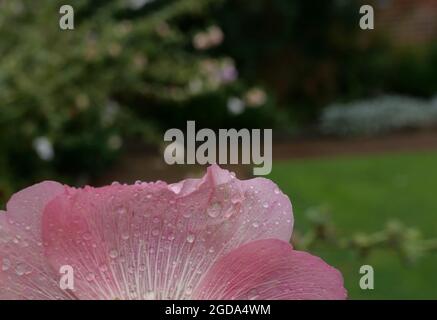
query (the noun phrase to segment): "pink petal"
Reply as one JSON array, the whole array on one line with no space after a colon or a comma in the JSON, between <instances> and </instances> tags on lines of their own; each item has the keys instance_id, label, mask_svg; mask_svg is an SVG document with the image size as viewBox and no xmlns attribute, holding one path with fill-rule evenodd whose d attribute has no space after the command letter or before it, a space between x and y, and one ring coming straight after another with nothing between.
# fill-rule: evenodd
<instances>
[{"instance_id":1,"label":"pink petal","mask_svg":"<svg viewBox=\"0 0 437 320\"><path fill-rule=\"evenodd\" d=\"M215 261L240 245L258 239L274 238L288 241L291 235L292 223L291 205L289 199L279 191L273 183L265 179L240 181L224 170L213 165L204 178L187 180L178 184L168 185L162 182L129 186L117 184L99 189L88 188L72 191L52 201L45 211L43 222L43 238L48 244L46 253L55 269L63 265L71 265L75 271L75 293L79 298L92 299L175 299L190 298L192 292L202 277Z\"/></svg>"},{"instance_id":2,"label":"pink petal","mask_svg":"<svg viewBox=\"0 0 437 320\"><path fill-rule=\"evenodd\" d=\"M347 293L343 286L343 280L341 274L335 269L326 264L323 260L304 252L295 251L288 243L278 240L271 239L255 241L240 247L219 260L202 280L193 295L197 299L213 300L226 299L258 300L321 299L346 299Z\"/></svg>"},{"instance_id":3,"label":"pink petal","mask_svg":"<svg viewBox=\"0 0 437 320\"><path fill-rule=\"evenodd\" d=\"M54 272L46 262L43 252L43 242L41 236L41 218L43 209L49 201L64 191L64 186L54 182L44 182L28 188L14 195L7 205L7 212L0 212L0 299L43 299L72 298L71 294L60 289L58 281L59 273Z\"/></svg>"}]
</instances>

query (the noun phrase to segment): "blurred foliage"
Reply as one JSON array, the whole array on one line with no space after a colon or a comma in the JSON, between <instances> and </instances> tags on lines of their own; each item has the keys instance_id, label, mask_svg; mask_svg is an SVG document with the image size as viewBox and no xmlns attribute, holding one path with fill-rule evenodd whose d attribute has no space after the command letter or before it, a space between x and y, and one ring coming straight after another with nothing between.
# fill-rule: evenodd
<instances>
[{"instance_id":1,"label":"blurred foliage","mask_svg":"<svg viewBox=\"0 0 437 320\"><path fill-rule=\"evenodd\" d=\"M223 49L236 59L240 70L245 79L264 79L263 84L273 90L278 98L279 105L287 109L292 122L307 123L316 120L320 109L335 99L352 99L372 94L380 88L385 78L385 72L390 63L389 46L382 36L370 36L359 28L359 9L362 1L350 1L328 0L321 1L255 0L236 0L226 2L219 14L221 23L227 37Z\"/></svg>"},{"instance_id":2,"label":"blurred foliage","mask_svg":"<svg viewBox=\"0 0 437 320\"><path fill-rule=\"evenodd\" d=\"M359 11L362 1L356 0L293 1L285 0L236 0L227 2L219 8L217 15L226 36L222 51L235 58L243 79L262 80L262 84L273 91L277 99L277 104L287 110L291 122L301 125L311 123L318 119L321 109L335 101L349 101L371 97L385 93L392 93L429 98L437 92L437 46L431 41L427 44L408 46L394 45L382 27L371 31L364 31L359 28Z\"/></svg>"},{"instance_id":3,"label":"blurred foliage","mask_svg":"<svg viewBox=\"0 0 437 320\"><path fill-rule=\"evenodd\" d=\"M237 71L231 58L216 57L207 50L222 43L223 33L209 18L208 12L222 1L202 0L163 1L118 0L106 1L74 0L75 30L61 30L58 25L60 17L59 10L65 1L31 1L17 0L0 3L0 136L2 148L0 155L0 198L6 198L11 192L40 179L58 179L76 184L84 183L107 167L117 155L127 140L156 144L160 143L162 130L190 119L188 105L198 114L203 114L209 119L215 119L210 115L226 114L226 95L241 93L245 87L237 82Z\"/></svg>"},{"instance_id":4,"label":"blurred foliage","mask_svg":"<svg viewBox=\"0 0 437 320\"><path fill-rule=\"evenodd\" d=\"M0 202L4 201L11 193L38 180L55 179L74 184L85 183L105 170L127 146L138 144L160 145L164 129L175 127L184 128L187 120L196 120L198 127L220 128L225 127L272 127L291 132L316 120L322 108L334 101L347 101L389 91L412 95L430 96L436 88L437 49L393 50L384 35L364 33L358 27L360 1L328 0L322 1L282 0L76 0L71 2L75 10L75 31L62 31L59 27L59 7L69 2L57 0L15 0L0 2L0 144Z\"/></svg>"},{"instance_id":5,"label":"blurred foliage","mask_svg":"<svg viewBox=\"0 0 437 320\"><path fill-rule=\"evenodd\" d=\"M386 91L425 97L429 97L435 95L437 91L437 63L437 44L433 42L428 45L421 47L404 48L395 54L385 76L387 84Z\"/></svg>"},{"instance_id":6,"label":"blurred foliage","mask_svg":"<svg viewBox=\"0 0 437 320\"><path fill-rule=\"evenodd\" d=\"M311 209L306 212L306 217L310 226L306 232L295 231L292 240L293 244L296 249L305 251L312 250L318 245L322 243L336 249L353 251L358 256L363 259L367 257L374 251L378 249L392 250L400 257L405 264L412 265L428 253L432 253L437 252L437 239L424 239L421 231L416 228L409 227L397 220L392 220L388 222L384 228L376 232L370 233L359 232L349 236L343 236L331 219L329 212L324 208L320 207Z\"/></svg>"}]
</instances>

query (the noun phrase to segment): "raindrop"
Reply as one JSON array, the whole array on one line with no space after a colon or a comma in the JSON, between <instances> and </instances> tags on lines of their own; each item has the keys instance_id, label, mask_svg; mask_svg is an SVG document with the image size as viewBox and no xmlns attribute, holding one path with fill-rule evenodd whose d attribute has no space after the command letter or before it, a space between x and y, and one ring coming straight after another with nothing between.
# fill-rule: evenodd
<instances>
[{"instance_id":1,"label":"raindrop","mask_svg":"<svg viewBox=\"0 0 437 320\"><path fill-rule=\"evenodd\" d=\"M263 202L263 207L267 209L269 206L269 205L266 201L264 204Z\"/></svg>"},{"instance_id":2,"label":"raindrop","mask_svg":"<svg viewBox=\"0 0 437 320\"><path fill-rule=\"evenodd\" d=\"M259 226L259 222L253 222L252 226L255 228L258 228Z\"/></svg>"},{"instance_id":3,"label":"raindrop","mask_svg":"<svg viewBox=\"0 0 437 320\"><path fill-rule=\"evenodd\" d=\"M249 291L248 294L248 299L251 300L255 300L259 295L257 290L255 289L253 289Z\"/></svg>"},{"instance_id":4,"label":"raindrop","mask_svg":"<svg viewBox=\"0 0 437 320\"><path fill-rule=\"evenodd\" d=\"M207 209L207 213L211 218L215 218L218 217L221 211L221 205L217 202L215 202Z\"/></svg>"},{"instance_id":5,"label":"raindrop","mask_svg":"<svg viewBox=\"0 0 437 320\"><path fill-rule=\"evenodd\" d=\"M22 264L18 264L15 269L16 274L19 276L20 276L24 275L25 271L25 266Z\"/></svg>"},{"instance_id":6,"label":"raindrop","mask_svg":"<svg viewBox=\"0 0 437 320\"><path fill-rule=\"evenodd\" d=\"M104 265L104 264L100 266L99 269L102 273L104 273L108 271L108 269L107 265Z\"/></svg>"},{"instance_id":7,"label":"raindrop","mask_svg":"<svg viewBox=\"0 0 437 320\"><path fill-rule=\"evenodd\" d=\"M126 208L122 207L121 207L116 211L121 215L125 215L127 212Z\"/></svg>"},{"instance_id":8,"label":"raindrop","mask_svg":"<svg viewBox=\"0 0 437 320\"><path fill-rule=\"evenodd\" d=\"M111 250L109 253L110 258L114 259L118 257L118 251L116 250Z\"/></svg>"},{"instance_id":9,"label":"raindrop","mask_svg":"<svg viewBox=\"0 0 437 320\"><path fill-rule=\"evenodd\" d=\"M9 259L4 258L3 260L2 267L2 271L6 271L10 269L11 263Z\"/></svg>"},{"instance_id":10,"label":"raindrop","mask_svg":"<svg viewBox=\"0 0 437 320\"><path fill-rule=\"evenodd\" d=\"M275 194L280 194L280 190L277 188L275 188L274 191Z\"/></svg>"},{"instance_id":11,"label":"raindrop","mask_svg":"<svg viewBox=\"0 0 437 320\"><path fill-rule=\"evenodd\" d=\"M92 237L91 233L87 232L83 234L83 239L87 241L91 240L92 238Z\"/></svg>"},{"instance_id":12,"label":"raindrop","mask_svg":"<svg viewBox=\"0 0 437 320\"><path fill-rule=\"evenodd\" d=\"M190 286L189 286L185 289L185 293L188 297L189 296L192 294L193 290L194 289Z\"/></svg>"},{"instance_id":13,"label":"raindrop","mask_svg":"<svg viewBox=\"0 0 437 320\"><path fill-rule=\"evenodd\" d=\"M186 218L190 218L192 216L192 212L191 211L187 211L183 213L183 217Z\"/></svg>"},{"instance_id":14,"label":"raindrop","mask_svg":"<svg viewBox=\"0 0 437 320\"><path fill-rule=\"evenodd\" d=\"M85 278L88 282L91 282L95 280L95 276L94 273L88 273Z\"/></svg>"},{"instance_id":15,"label":"raindrop","mask_svg":"<svg viewBox=\"0 0 437 320\"><path fill-rule=\"evenodd\" d=\"M158 236L160 234L160 230L159 229L155 229L152 231L152 235L154 236Z\"/></svg>"},{"instance_id":16,"label":"raindrop","mask_svg":"<svg viewBox=\"0 0 437 320\"><path fill-rule=\"evenodd\" d=\"M193 243L195 239L195 236L193 234L189 234L186 239L188 243Z\"/></svg>"}]
</instances>

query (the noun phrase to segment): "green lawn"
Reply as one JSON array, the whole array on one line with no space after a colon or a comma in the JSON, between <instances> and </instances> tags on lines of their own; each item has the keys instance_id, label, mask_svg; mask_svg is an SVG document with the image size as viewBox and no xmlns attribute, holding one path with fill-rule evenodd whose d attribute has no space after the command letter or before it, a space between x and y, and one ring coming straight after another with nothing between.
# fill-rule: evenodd
<instances>
[{"instance_id":1,"label":"green lawn","mask_svg":"<svg viewBox=\"0 0 437 320\"><path fill-rule=\"evenodd\" d=\"M296 228L304 231L307 227L304 212L310 207L324 206L330 209L333 221L341 232L347 235L358 231L373 232L382 228L388 220L396 219L407 225L419 228L427 238L437 238L437 153L417 153L413 154L375 155L360 157L340 157L332 159L298 160L275 162L270 176L293 201ZM324 258L327 262L341 270L345 278L345 283L350 298L363 299L416 299L437 298L437 253L429 254L413 266L406 266L397 255L388 251L375 251L364 261L347 251L340 251L329 248L317 249L314 253ZM359 267L364 264L373 265L375 272L375 289L364 291L359 288Z\"/></svg>"}]
</instances>

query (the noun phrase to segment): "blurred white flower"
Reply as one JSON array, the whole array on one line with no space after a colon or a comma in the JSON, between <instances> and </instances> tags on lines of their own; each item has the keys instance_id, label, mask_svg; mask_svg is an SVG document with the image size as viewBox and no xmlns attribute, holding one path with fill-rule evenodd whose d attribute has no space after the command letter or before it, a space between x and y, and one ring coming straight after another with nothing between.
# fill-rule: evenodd
<instances>
[{"instance_id":1,"label":"blurred white flower","mask_svg":"<svg viewBox=\"0 0 437 320\"><path fill-rule=\"evenodd\" d=\"M259 107L265 104L267 100L267 96L264 90L263 90L259 88L252 88L247 92L245 96L245 100L248 106L253 107Z\"/></svg>"},{"instance_id":2,"label":"blurred white flower","mask_svg":"<svg viewBox=\"0 0 437 320\"><path fill-rule=\"evenodd\" d=\"M245 103L239 98L235 97L232 97L228 99L227 106L229 112L234 115L238 115L244 112L245 107Z\"/></svg>"},{"instance_id":3,"label":"blurred white flower","mask_svg":"<svg viewBox=\"0 0 437 320\"><path fill-rule=\"evenodd\" d=\"M227 83L231 83L237 80L238 76L238 70L237 70L233 61L229 60L224 62L219 72L219 78L220 82L227 84Z\"/></svg>"},{"instance_id":4,"label":"blurred white flower","mask_svg":"<svg viewBox=\"0 0 437 320\"><path fill-rule=\"evenodd\" d=\"M142 54L136 54L133 59L133 63L137 70L142 70L147 66L148 60L146 55Z\"/></svg>"},{"instance_id":5,"label":"blurred white flower","mask_svg":"<svg viewBox=\"0 0 437 320\"><path fill-rule=\"evenodd\" d=\"M124 36L128 34L132 31L133 25L132 27L132 22L128 21L122 21L117 25L116 30L120 36Z\"/></svg>"},{"instance_id":6,"label":"blurred white flower","mask_svg":"<svg viewBox=\"0 0 437 320\"><path fill-rule=\"evenodd\" d=\"M160 37L165 38L169 37L172 33L173 32L170 26L166 21L162 21L155 27L155 31Z\"/></svg>"},{"instance_id":7,"label":"blurred white flower","mask_svg":"<svg viewBox=\"0 0 437 320\"><path fill-rule=\"evenodd\" d=\"M33 147L37 154L41 159L45 161L49 161L53 159L55 154L53 146L51 142L47 137L43 136L34 139L33 143Z\"/></svg>"},{"instance_id":8,"label":"blurred white flower","mask_svg":"<svg viewBox=\"0 0 437 320\"><path fill-rule=\"evenodd\" d=\"M110 136L107 142L108 143L108 147L112 150L116 150L120 149L123 143L122 138L118 135L113 135L111 136Z\"/></svg>"},{"instance_id":9,"label":"blurred white flower","mask_svg":"<svg viewBox=\"0 0 437 320\"><path fill-rule=\"evenodd\" d=\"M195 79L191 81L190 80L189 87L189 91L193 94L199 94L203 89L203 83L201 79Z\"/></svg>"},{"instance_id":10,"label":"blurred white flower","mask_svg":"<svg viewBox=\"0 0 437 320\"><path fill-rule=\"evenodd\" d=\"M204 50L208 48L209 46L209 42L208 35L205 33L201 32L201 33L196 34L193 39L193 46L198 50Z\"/></svg>"},{"instance_id":11,"label":"blurred white flower","mask_svg":"<svg viewBox=\"0 0 437 320\"><path fill-rule=\"evenodd\" d=\"M210 45L211 46L216 46L220 45L223 41L224 39L224 35L222 30L217 26L211 26L208 30L208 34Z\"/></svg>"},{"instance_id":12,"label":"blurred white flower","mask_svg":"<svg viewBox=\"0 0 437 320\"><path fill-rule=\"evenodd\" d=\"M201 50L205 50L219 45L223 42L224 36L224 35L220 27L214 25L214 26L209 27L205 32L200 32L195 35L193 39L193 45L196 49Z\"/></svg>"},{"instance_id":13,"label":"blurred white flower","mask_svg":"<svg viewBox=\"0 0 437 320\"><path fill-rule=\"evenodd\" d=\"M110 56L114 57L118 57L121 53L122 52L122 48L120 44L116 43L111 43L108 48L108 52Z\"/></svg>"},{"instance_id":14,"label":"blurred white flower","mask_svg":"<svg viewBox=\"0 0 437 320\"><path fill-rule=\"evenodd\" d=\"M88 95L84 94L81 93L75 97L75 103L78 109L81 110L86 110L90 105L90 101Z\"/></svg>"}]
</instances>

